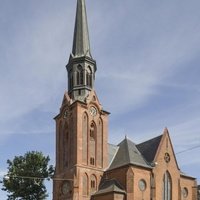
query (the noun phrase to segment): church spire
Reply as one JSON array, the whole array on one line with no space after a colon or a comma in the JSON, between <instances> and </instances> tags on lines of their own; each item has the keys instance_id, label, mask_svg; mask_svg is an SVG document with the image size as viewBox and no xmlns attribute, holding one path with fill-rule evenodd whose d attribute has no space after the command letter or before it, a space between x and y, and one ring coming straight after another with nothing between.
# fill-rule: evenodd
<instances>
[{"instance_id":1,"label":"church spire","mask_svg":"<svg viewBox=\"0 0 200 200\"><path fill-rule=\"evenodd\" d=\"M86 11L85 0L77 0L76 18L74 32L73 44L72 51L73 56L76 57L86 56L92 58L90 50L89 33L88 29L87 16Z\"/></svg>"},{"instance_id":2,"label":"church spire","mask_svg":"<svg viewBox=\"0 0 200 200\"><path fill-rule=\"evenodd\" d=\"M94 88L95 75L96 69L96 61L92 58L90 50L89 34L88 30L88 26L86 12L85 0L77 0L76 18L75 22L74 35L73 43L72 52L70 56L69 61L66 67L68 72L68 93L70 97L73 101L79 100L85 102L87 98L90 93Z\"/></svg>"}]
</instances>

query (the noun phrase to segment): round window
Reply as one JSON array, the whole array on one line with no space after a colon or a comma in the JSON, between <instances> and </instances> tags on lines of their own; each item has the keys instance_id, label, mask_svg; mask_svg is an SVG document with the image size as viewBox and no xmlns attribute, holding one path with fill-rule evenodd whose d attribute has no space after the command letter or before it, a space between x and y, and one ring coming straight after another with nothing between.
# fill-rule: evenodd
<instances>
[{"instance_id":1,"label":"round window","mask_svg":"<svg viewBox=\"0 0 200 200\"><path fill-rule=\"evenodd\" d=\"M141 179L138 184L139 184L139 188L141 191L145 191L146 189L146 184L145 180Z\"/></svg>"},{"instance_id":2,"label":"round window","mask_svg":"<svg viewBox=\"0 0 200 200\"><path fill-rule=\"evenodd\" d=\"M182 194L184 198L188 197L188 190L185 186L182 190Z\"/></svg>"},{"instance_id":3,"label":"round window","mask_svg":"<svg viewBox=\"0 0 200 200\"><path fill-rule=\"evenodd\" d=\"M169 153L165 153L164 159L166 163L169 163L170 161L170 157Z\"/></svg>"}]
</instances>

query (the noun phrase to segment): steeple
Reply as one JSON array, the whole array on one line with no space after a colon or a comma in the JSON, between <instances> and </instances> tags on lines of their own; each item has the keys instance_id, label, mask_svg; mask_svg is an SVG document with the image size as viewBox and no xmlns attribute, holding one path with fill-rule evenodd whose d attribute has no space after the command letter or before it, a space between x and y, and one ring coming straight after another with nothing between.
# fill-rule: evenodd
<instances>
[{"instance_id":1,"label":"steeple","mask_svg":"<svg viewBox=\"0 0 200 200\"><path fill-rule=\"evenodd\" d=\"M85 102L87 97L91 91L92 90L94 89L94 84L96 68L96 61L92 58L90 50L89 34L88 27L86 9L85 0L77 0L77 4L74 34L72 52L70 56L69 61L66 67L68 72L68 93L72 100L75 101L77 100Z\"/></svg>"},{"instance_id":2,"label":"steeple","mask_svg":"<svg viewBox=\"0 0 200 200\"><path fill-rule=\"evenodd\" d=\"M72 53L74 57L87 56L91 58L90 46L89 37L88 27L86 10L85 1L86 0L78 0L77 3L76 18L74 32L73 45L72 49Z\"/></svg>"}]
</instances>

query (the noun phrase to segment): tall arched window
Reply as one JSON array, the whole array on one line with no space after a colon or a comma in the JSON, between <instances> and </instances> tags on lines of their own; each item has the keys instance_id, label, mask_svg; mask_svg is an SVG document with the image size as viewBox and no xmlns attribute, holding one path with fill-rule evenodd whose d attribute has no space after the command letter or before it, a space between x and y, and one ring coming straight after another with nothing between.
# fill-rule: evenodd
<instances>
[{"instance_id":1,"label":"tall arched window","mask_svg":"<svg viewBox=\"0 0 200 200\"><path fill-rule=\"evenodd\" d=\"M93 194L96 190L97 186L96 179L95 175L91 175L90 182L91 191Z\"/></svg>"},{"instance_id":2,"label":"tall arched window","mask_svg":"<svg viewBox=\"0 0 200 200\"><path fill-rule=\"evenodd\" d=\"M95 127L94 123L91 123L90 128L90 139L94 140L95 138Z\"/></svg>"},{"instance_id":3,"label":"tall arched window","mask_svg":"<svg viewBox=\"0 0 200 200\"><path fill-rule=\"evenodd\" d=\"M97 139L96 138L97 142L96 149L97 154L96 163L97 161L97 166L103 167L103 122L101 118L100 117L98 124L96 137Z\"/></svg>"},{"instance_id":4,"label":"tall arched window","mask_svg":"<svg viewBox=\"0 0 200 200\"><path fill-rule=\"evenodd\" d=\"M96 131L97 130L95 122L94 121L90 123L89 138L90 136L89 145L89 149L90 165L94 165L92 166L96 165L96 144L97 144L96 140L97 136Z\"/></svg>"},{"instance_id":5,"label":"tall arched window","mask_svg":"<svg viewBox=\"0 0 200 200\"><path fill-rule=\"evenodd\" d=\"M76 73L76 84L79 85L80 83L80 72L78 70Z\"/></svg>"},{"instance_id":6,"label":"tall arched window","mask_svg":"<svg viewBox=\"0 0 200 200\"><path fill-rule=\"evenodd\" d=\"M171 177L169 173L170 172L165 172L163 179L163 198L161 199L166 200L171 200L172 198L172 186Z\"/></svg>"},{"instance_id":7,"label":"tall arched window","mask_svg":"<svg viewBox=\"0 0 200 200\"><path fill-rule=\"evenodd\" d=\"M63 150L64 150L63 154L63 158L64 162L63 165L64 167L68 167L69 155L69 151L68 153L69 147L69 138L68 129L68 125L66 122L64 128L63 134L64 132L63 139Z\"/></svg>"},{"instance_id":8,"label":"tall arched window","mask_svg":"<svg viewBox=\"0 0 200 200\"><path fill-rule=\"evenodd\" d=\"M92 87L92 71L90 67L91 66L88 66L88 70L86 76L86 80L87 86Z\"/></svg>"},{"instance_id":9,"label":"tall arched window","mask_svg":"<svg viewBox=\"0 0 200 200\"><path fill-rule=\"evenodd\" d=\"M83 70L81 65L78 65L76 73L76 84L79 85L83 84Z\"/></svg>"},{"instance_id":10,"label":"tall arched window","mask_svg":"<svg viewBox=\"0 0 200 200\"><path fill-rule=\"evenodd\" d=\"M82 179L83 191L83 196L88 196L88 178L87 174L84 174Z\"/></svg>"},{"instance_id":11,"label":"tall arched window","mask_svg":"<svg viewBox=\"0 0 200 200\"><path fill-rule=\"evenodd\" d=\"M88 117L86 113L84 113L82 117L82 162L85 164L87 164L88 154L88 150L87 152L88 148Z\"/></svg>"},{"instance_id":12,"label":"tall arched window","mask_svg":"<svg viewBox=\"0 0 200 200\"><path fill-rule=\"evenodd\" d=\"M80 75L80 83L82 86L83 82L83 77L84 75L83 70L81 70Z\"/></svg>"}]
</instances>

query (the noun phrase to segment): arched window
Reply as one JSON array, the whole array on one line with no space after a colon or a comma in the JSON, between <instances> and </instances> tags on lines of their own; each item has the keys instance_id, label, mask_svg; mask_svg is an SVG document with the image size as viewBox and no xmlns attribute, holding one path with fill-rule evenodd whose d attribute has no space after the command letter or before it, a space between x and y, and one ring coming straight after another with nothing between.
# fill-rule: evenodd
<instances>
[{"instance_id":1,"label":"arched window","mask_svg":"<svg viewBox=\"0 0 200 200\"><path fill-rule=\"evenodd\" d=\"M88 151L87 147L88 149L87 145L88 147L88 117L86 113L84 113L82 117L82 162L85 164L87 164L88 154L87 149Z\"/></svg>"},{"instance_id":2,"label":"arched window","mask_svg":"<svg viewBox=\"0 0 200 200\"><path fill-rule=\"evenodd\" d=\"M96 152L97 148L96 150L97 141L96 143L97 137L97 129L96 125L94 121L93 120L90 124L89 131L89 137L88 135L89 139L89 157L93 159L90 159L89 163L91 164L89 165L94 165L92 166L96 165Z\"/></svg>"},{"instance_id":3,"label":"arched window","mask_svg":"<svg viewBox=\"0 0 200 200\"><path fill-rule=\"evenodd\" d=\"M96 181L96 179L95 175L91 175L90 182L91 191L93 194L96 190L97 186Z\"/></svg>"},{"instance_id":4,"label":"arched window","mask_svg":"<svg viewBox=\"0 0 200 200\"><path fill-rule=\"evenodd\" d=\"M79 85L83 84L83 69L81 65L78 65L76 73L76 84Z\"/></svg>"},{"instance_id":5,"label":"arched window","mask_svg":"<svg viewBox=\"0 0 200 200\"><path fill-rule=\"evenodd\" d=\"M80 83L80 73L81 72L77 71L76 76L76 82L78 86Z\"/></svg>"},{"instance_id":6,"label":"arched window","mask_svg":"<svg viewBox=\"0 0 200 200\"><path fill-rule=\"evenodd\" d=\"M165 172L163 179L163 196L162 200L171 200L172 198L172 188L171 177L169 173L170 172Z\"/></svg>"},{"instance_id":7,"label":"arched window","mask_svg":"<svg viewBox=\"0 0 200 200\"><path fill-rule=\"evenodd\" d=\"M64 146L65 144L64 149L64 167L68 167L69 165L69 159L70 161L69 156L69 134L70 133L66 132L64 138L65 136L64 142Z\"/></svg>"},{"instance_id":8,"label":"arched window","mask_svg":"<svg viewBox=\"0 0 200 200\"><path fill-rule=\"evenodd\" d=\"M97 166L103 167L103 122L101 118L100 118L98 122L97 132L96 137L97 144L96 145L96 150L97 148L96 153L97 153L96 162Z\"/></svg>"},{"instance_id":9,"label":"arched window","mask_svg":"<svg viewBox=\"0 0 200 200\"><path fill-rule=\"evenodd\" d=\"M95 138L95 127L94 123L91 123L90 128L90 139L94 140Z\"/></svg>"},{"instance_id":10,"label":"arched window","mask_svg":"<svg viewBox=\"0 0 200 200\"><path fill-rule=\"evenodd\" d=\"M83 69L80 73L80 83L82 86L83 82L83 75L84 77L83 73Z\"/></svg>"},{"instance_id":11,"label":"arched window","mask_svg":"<svg viewBox=\"0 0 200 200\"><path fill-rule=\"evenodd\" d=\"M84 174L83 177L82 181L83 189L83 196L88 196L88 178L87 174Z\"/></svg>"},{"instance_id":12,"label":"arched window","mask_svg":"<svg viewBox=\"0 0 200 200\"><path fill-rule=\"evenodd\" d=\"M89 84L89 73L87 71L86 76L86 83L88 87Z\"/></svg>"},{"instance_id":13,"label":"arched window","mask_svg":"<svg viewBox=\"0 0 200 200\"><path fill-rule=\"evenodd\" d=\"M63 146L64 151L63 153L64 167L68 167L69 155L69 136L68 129L68 125L69 124L65 123L64 130Z\"/></svg>"},{"instance_id":14,"label":"arched window","mask_svg":"<svg viewBox=\"0 0 200 200\"><path fill-rule=\"evenodd\" d=\"M64 133L63 146L63 158L64 164L63 162L64 166L64 167L68 167L68 163L69 165L68 161L69 157L68 159L69 153L68 154L69 146L69 135L66 129L65 129ZM66 124L65 127L67 127Z\"/></svg>"},{"instance_id":15,"label":"arched window","mask_svg":"<svg viewBox=\"0 0 200 200\"><path fill-rule=\"evenodd\" d=\"M88 70L86 76L86 82L87 86L92 87L92 71L90 66L88 66Z\"/></svg>"},{"instance_id":16,"label":"arched window","mask_svg":"<svg viewBox=\"0 0 200 200\"><path fill-rule=\"evenodd\" d=\"M95 165L95 160L92 156L90 159L90 165Z\"/></svg>"}]
</instances>

